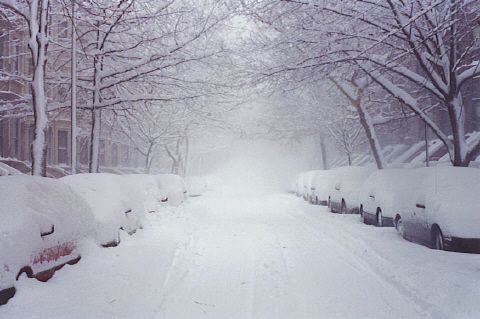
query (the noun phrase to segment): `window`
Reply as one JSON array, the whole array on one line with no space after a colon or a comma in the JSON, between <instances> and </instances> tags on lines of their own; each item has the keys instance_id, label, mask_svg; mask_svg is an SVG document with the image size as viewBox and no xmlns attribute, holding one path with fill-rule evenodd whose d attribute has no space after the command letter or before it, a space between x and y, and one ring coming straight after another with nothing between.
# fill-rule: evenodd
<instances>
[{"instance_id":1,"label":"window","mask_svg":"<svg viewBox=\"0 0 480 319\"><path fill-rule=\"evenodd\" d=\"M29 56L27 56L25 60L26 65L27 75L32 75L33 77L33 62L31 57Z\"/></svg>"},{"instance_id":2,"label":"window","mask_svg":"<svg viewBox=\"0 0 480 319\"><path fill-rule=\"evenodd\" d=\"M28 150L29 158L33 163L32 145L34 140L35 134L35 125L33 124L29 124L28 129Z\"/></svg>"},{"instance_id":3,"label":"window","mask_svg":"<svg viewBox=\"0 0 480 319\"><path fill-rule=\"evenodd\" d=\"M18 41L17 39L10 39L10 56L11 56L13 60L11 66L11 72L14 74L20 74L20 53Z\"/></svg>"},{"instance_id":4,"label":"window","mask_svg":"<svg viewBox=\"0 0 480 319\"><path fill-rule=\"evenodd\" d=\"M69 25L67 21L62 21L59 25L59 37L62 38L66 38L68 37Z\"/></svg>"},{"instance_id":5,"label":"window","mask_svg":"<svg viewBox=\"0 0 480 319\"><path fill-rule=\"evenodd\" d=\"M480 119L480 99L479 99L477 100L476 100L474 105L475 117L478 119Z\"/></svg>"},{"instance_id":6,"label":"window","mask_svg":"<svg viewBox=\"0 0 480 319\"><path fill-rule=\"evenodd\" d=\"M19 119L13 119L12 121L11 132L11 136L12 144L10 150L10 156L16 159L19 154L19 150L20 144L19 137L20 126Z\"/></svg>"},{"instance_id":7,"label":"window","mask_svg":"<svg viewBox=\"0 0 480 319\"><path fill-rule=\"evenodd\" d=\"M473 31L473 35L474 47L476 48L480 48L480 26L478 27L476 27Z\"/></svg>"},{"instance_id":8,"label":"window","mask_svg":"<svg viewBox=\"0 0 480 319\"><path fill-rule=\"evenodd\" d=\"M129 147L125 145L123 145L122 148L122 157L121 162L122 166L127 167L129 163L130 156Z\"/></svg>"},{"instance_id":9,"label":"window","mask_svg":"<svg viewBox=\"0 0 480 319\"><path fill-rule=\"evenodd\" d=\"M3 38L0 38L0 71L3 71L4 69L4 58L6 55L4 51L4 47Z\"/></svg>"},{"instance_id":10,"label":"window","mask_svg":"<svg viewBox=\"0 0 480 319\"><path fill-rule=\"evenodd\" d=\"M3 130L3 122L0 118L0 157L3 157L3 135L4 137Z\"/></svg>"},{"instance_id":11,"label":"window","mask_svg":"<svg viewBox=\"0 0 480 319\"><path fill-rule=\"evenodd\" d=\"M106 166L106 162L105 149L106 145L105 140L100 140L99 149L99 165Z\"/></svg>"},{"instance_id":12,"label":"window","mask_svg":"<svg viewBox=\"0 0 480 319\"><path fill-rule=\"evenodd\" d=\"M53 131L51 127L48 128L47 145L47 163L51 165L54 164L52 145L54 145L54 136Z\"/></svg>"},{"instance_id":13,"label":"window","mask_svg":"<svg viewBox=\"0 0 480 319\"><path fill-rule=\"evenodd\" d=\"M80 137L79 141L79 145L78 149L79 153L78 157L80 162L80 164L87 165L88 163L89 145L89 141L88 137Z\"/></svg>"},{"instance_id":14,"label":"window","mask_svg":"<svg viewBox=\"0 0 480 319\"><path fill-rule=\"evenodd\" d=\"M68 162L68 131L64 130L58 130L57 134L58 156L58 164L67 164Z\"/></svg>"},{"instance_id":15,"label":"window","mask_svg":"<svg viewBox=\"0 0 480 319\"><path fill-rule=\"evenodd\" d=\"M112 144L111 161L112 167L117 167L118 165L118 148L117 144Z\"/></svg>"}]
</instances>

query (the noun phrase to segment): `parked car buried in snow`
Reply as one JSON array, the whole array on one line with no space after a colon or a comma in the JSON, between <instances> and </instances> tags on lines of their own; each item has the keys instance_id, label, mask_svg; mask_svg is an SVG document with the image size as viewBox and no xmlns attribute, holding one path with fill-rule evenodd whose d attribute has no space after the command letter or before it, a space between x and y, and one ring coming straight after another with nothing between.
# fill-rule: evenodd
<instances>
[{"instance_id":1,"label":"parked car buried in snow","mask_svg":"<svg viewBox=\"0 0 480 319\"><path fill-rule=\"evenodd\" d=\"M374 171L372 168L362 167L355 167L351 166L349 167L343 167L334 170L334 177L330 186L330 194L328 200L328 207L331 212L344 214L345 213L359 213L359 208L360 204L359 197L359 193L368 176Z\"/></svg>"},{"instance_id":2,"label":"parked car buried in snow","mask_svg":"<svg viewBox=\"0 0 480 319\"><path fill-rule=\"evenodd\" d=\"M303 199L309 202L311 202L312 195L311 191L311 187L315 174L319 171L315 170L310 170L312 171L307 171L303 176L302 183L303 189L302 193Z\"/></svg>"},{"instance_id":3,"label":"parked car buried in snow","mask_svg":"<svg viewBox=\"0 0 480 319\"><path fill-rule=\"evenodd\" d=\"M80 174L64 177L61 180L72 187L89 204L94 216L96 232L96 241L101 245L105 247L112 247L120 244L120 229L130 234L135 233L137 229L141 227L141 221L146 212L144 200L145 194L142 194L143 187L139 187L132 177L130 180L127 176L101 173L99 174Z\"/></svg>"},{"instance_id":4,"label":"parked car buried in snow","mask_svg":"<svg viewBox=\"0 0 480 319\"><path fill-rule=\"evenodd\" d=\"M304 179L306 175L306 172L302 172L297 176L295 186L295 192L296 196L301 197L303 196L304 186Z\"/></svg>"},{"instance_id":5,"label":"parked car buried in snow","mask_svg":"<svg viewBox=\"0 0 480 319\"><path fill-rule=\"evenodd\" d=\"M411 187L415 189L415 203L410 210L406 210L402 213L398 212L395 216L394 222L397 229L404 238L441 250L451 250L463 252L473 252L480 253L480 197L480 170L476 168L443 167L417 169L415 178L411 180ZM422 176L423 182L418 183L418 176Z\"/></svg>"},{"instance_id":6,"label":"parked car buried in snow","mask_svg":"<svg viewBox=\"0 0 480 319\"><path fill-rule=\"evenodd\" d=\"M369 176L364 183L360 192L360 214L362 221L366 224L371 224L379 227L386 226L393 227L395 216L400 215L402 216L413 209L415 203L416 189L421 189L421 185L424 179L415 169L382 169L375 172Z\"/></svg>"},{"instance_id":7,"label":"parked car buried in snow","mask_svg":"<svg viewBox=\"0 0 480 319\"><path fill-rule=\"evenodd\" d=\"M310 195L312 203L317 205L328 206L328 198L330 193L330 189L331 181L334 176L335 170L321 170L316 172L313 178L310 189L312 194Z\"/></svg>"},{"instance_id":8,"label":"parked car buried in snow","mask_svg":"<svg viewBox=\"0 0 480 319\"><path fill-rule=\"evenodd\" d=\"M159 188L166 194L166 203L173 206L177 206L186 200L187 196L187 192L186 185L182 177L174 174L159 174L154 176L156 176Z\"/></svg>"},{"instance_id":9,"label":"parked car buried in snow","mask_svg":"<svg viewBox=\"0 0 480 319\"><path fill-rule=\"evenodd\" d=\"M66 264L74 264L81 258L79 244L82 239L90 235L93 228L93 216L87 203L68 186L58 180L24 175L0 177L0 280L0 304L5 304L15 293L15 283L22 274L35 278L41 281L46 281L51 278L54 272Z\"/></svg>"}]
</instances>

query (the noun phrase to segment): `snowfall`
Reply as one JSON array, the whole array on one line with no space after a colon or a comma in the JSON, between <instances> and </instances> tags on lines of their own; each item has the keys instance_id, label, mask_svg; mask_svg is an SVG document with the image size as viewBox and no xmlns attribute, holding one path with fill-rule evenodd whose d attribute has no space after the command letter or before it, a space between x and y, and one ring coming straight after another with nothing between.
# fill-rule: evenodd
<instances>
[{"instance_id":1,"label":"snowfall","mask_svg":"<svg viewBox=\"0 0 480 319\"><path fill-rule=\"evenodd\" d=\"M22 276L16 285L18 293L5 305L0 307L0 318L219 318L409 318L480 318L480 255L437 251L404 240L391 228L378 228L361 224L358 215L341 215L328 213L326 207L310 205L293 195L287 194L281 186L271 186L272 176L260 176L254 172L247 172L244 168L241 174L225 174L208 178L208 186L201 196L191 198L177 207L159 206L156 213L146 214L142 229L131 235L122 232L120 246L104 249L92 240L83 241L82 258L78 264L62 268L46 283Z\"/></svg>"}]
</instances>

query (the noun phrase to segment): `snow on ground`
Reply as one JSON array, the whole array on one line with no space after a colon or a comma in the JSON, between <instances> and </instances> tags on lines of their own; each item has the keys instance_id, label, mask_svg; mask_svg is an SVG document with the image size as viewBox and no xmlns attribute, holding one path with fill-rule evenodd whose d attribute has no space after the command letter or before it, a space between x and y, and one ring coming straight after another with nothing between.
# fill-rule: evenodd
<instances>
[{"instance_id":1,"label":"snow on ground","mask_svg":"<svg viewBox=\"0 0 480 319\"><path fill-rule=\"evenodd\" d=\"M273 193L236 192L234 188L224 188L220 191L211 191L176 208L164 208L160 214L147 214L144 229L131 236L124 234L120 246L113 248L100 248L92 242L87 242L82 260L77 265L63 267L47 284L21 277L16 296L0 309L0 318L185 318L276 318L478 318L480 314L480 256L436 251L403 240L390 228L376 228L360 224L358 216L329 214L324 207L309 205L292 195Z\"/></svg>"}]
</instances>

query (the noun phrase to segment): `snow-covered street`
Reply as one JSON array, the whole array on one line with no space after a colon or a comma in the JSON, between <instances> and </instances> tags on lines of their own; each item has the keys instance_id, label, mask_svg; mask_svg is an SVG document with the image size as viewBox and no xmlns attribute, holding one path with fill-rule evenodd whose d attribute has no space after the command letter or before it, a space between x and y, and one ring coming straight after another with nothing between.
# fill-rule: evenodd
<instances>
[{"instance_id":1,"label":"snow-covered street","mask_svg":"<svg viewBox=\"0 0 480 319\"><path fill-rule=\"evenodd\" d=\"M361 224L357 215L339 215L328 213L326 208L309 205L292 195L279 193L251 195L225 191L211 191L179 207L148 215L143 229L131 236L124 234L121 245L114 248L102 248L92 242L87 244L82 260L76 266L64 266L47 284L22 277L17 286L17 295L6 305L0 308L0 318L264 318L478 318L480 314L480 256L437 251L405 241L390 228L375 228Z\"/></svg>"}]
</instances>

